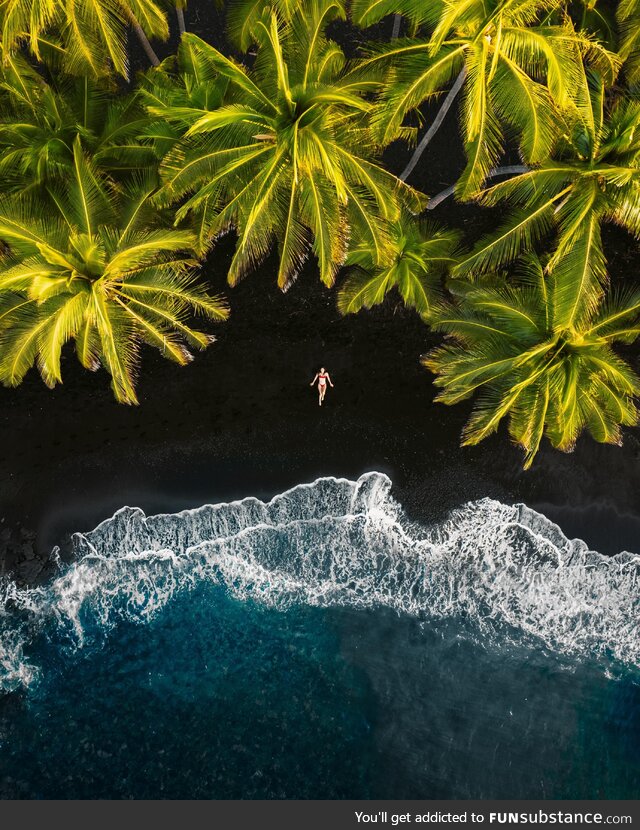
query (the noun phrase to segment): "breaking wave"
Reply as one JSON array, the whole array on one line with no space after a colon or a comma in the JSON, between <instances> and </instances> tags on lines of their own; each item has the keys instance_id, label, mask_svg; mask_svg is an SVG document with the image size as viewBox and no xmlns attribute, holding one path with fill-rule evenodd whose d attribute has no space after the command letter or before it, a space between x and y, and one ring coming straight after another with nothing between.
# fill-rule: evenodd
<instances>
[{"instance_id":1,"label":"breaking wave","mask_svg":"<svg viewBox=\"0 0 640 830\"><path fill-rule=\"evenodd\" d=\"M610 558L589 550L582 540L568 540L557 525L523 505L510 506L487 498L466 504L435 525L410 523L390 494L391 481L384 475L373 471L354 481L326 477L294 488L265 503L254 498L148 517L138 508L124 507L91 532L73 534L74 561L46 586L23 589L8 581L3 582L0 606L0 689L11 690L31 684L39 669L28 660L29 645L45 631L60 639L62 647L82 648L100 631L102 637L123 618L143 623L164 607L177 592L190 590L204 580L223 584L232 595L283 609L296 602L320 606L386 607L425 619L465 617L482 639L513 640L567 654L640 666L640 555L624 552Z\"/></svg>"}]
</instances>

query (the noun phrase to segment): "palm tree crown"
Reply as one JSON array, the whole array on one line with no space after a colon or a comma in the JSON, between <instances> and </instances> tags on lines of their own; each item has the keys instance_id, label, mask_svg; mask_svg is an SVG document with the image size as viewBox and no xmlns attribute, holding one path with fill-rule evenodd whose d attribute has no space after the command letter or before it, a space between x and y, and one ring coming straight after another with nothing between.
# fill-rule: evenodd
<instances>
[{"instance_id":1,"label":"palm tree crown","mask_svg":"<svg viewBox=\"0 0 640 830\"><path fill-rule=\"evenodd\" d=\"M613 71L615 60L594 41L575 30L568 17L555 24L549 18L562 7L558 0L424 0L399 0L396 11L405 13L415 24L425 24L431 33L428 40L421 38L404 39L375 50L364 63L365 68L387 63L392 66L375 121L380 140L386 143L398 137L409 137L415 132L403 126L405 115L440 93L457 76L464 75L462 119L468 162L458 184L458 192L465 198L475 193L498 161L502 150L504 131L517 136L524 159L531 164L546 158L556 134L555 110L572 107L574 92L582 86L584 56L604 71ZM369 23L389 12L389 4L366 0L353 3L356 20Z\"/></svg>"},{"instance_id":2,"label":"palm tree crown","mask_svg":"<svg viewBox=\"0 0 640 830\"><path fill-rule=\"evenodd\" d=\"M441 276L455 264L459 235L455 231L439 228L432 223L404 215L392 224L389 230L391 258L388 263L380 264L376 262L374 253L367 243L351 245L345 264L356 268L343 284L338 294L338 307L342 314L352 313L381 303L392 288L397 290L407 306L414 308L426 320L430 319L434 303L441 298Z\"/></svg>"},{"instance_id":3,"label":"palm tree crown","mask_svg":"<svg viewBox=\"0 0 640 830\"><path fill-rule=\"evenodd\" d=\"M457 275L479 273L500 267L541 239L554 227L557 234L555 250L546 268L555 271L570 300L566 306L567 326L581 316L598 297L599 287L607 277L601 237L601 224L610 220L625 228L636 237L640 237L640 102L633 100L618 101L608 112L602 82L593 83L587 116L568 121L566 132L557 145L553 156L534 169L485 190L478 199L484 204L496 204L506 200L515 207L513 215L495 234L479 242L474 251L457 266Z\"/></svg>"},{"instance_id":4,"label":"palm tree crown","mask_svg":"<svg viewBox=\"0 0 640 830\"><path fill-rule=\"evenodd\" d=\"M117 190L110 189L83 154L77 137L74 143L73 175L54 191L57 210L41 215L38 199L5 199L0 202L0 237L7 243L0 280L0 379L7 385L18 385L34 362L48 387L61 381L61 350L67 341L75 340L77 356L84 367L95 371L102 364L111 375L114 394L121 403L136 403L135 380L142 342L158 348L167 357L183 365L192 359L186 344L202 350L214 338L194 328L190 320L195 313L209 320L225 320L228 311L222 299L209 296L194 278L194 261L187 255L194 241L193 233L162 227L150 202L155 182L138 177Z\"/></svg>"},{"instance_id":5,"label":"palm tree crown","mask_svg":"<svg viewBox=\"0 0 640 830\"><path fill-rule=\"evenodd\" d=\"M476 444L496 430L502 418L508 418L510 436L526 451L525 468L530 466L545 434L555 448L570 452L582 430L587 430L595 440L608 443L621 443L620 425L634 425L639 417L634 400L640 393L640 377L612 350L615 343L629 344L640 334L640 292L636 290L605 300L603 293L568 326L566 277L544 271L538 260L529 258L514 281L487 279L476 284L453 282L452 287L459 297L455 306L443 310L434 327L448 335L447 342L423 358L423 364L437 375L435 383L441 390L436 399L450 405L478 393L478 399L463 434L463 444Z\"/></svg>"},{"instance_id":6,"label":"palm tree crown","mask_svg":"<svg viewBox=\"0 0 640 830\"><path fill-rule=\"evenodd\" d=\"M55 0L4 0L0 5L0 48L4 58L15 53L24 45L39 61L46 57L53 58L72 74L87 74L97 78L113 71L128 79L129 69L126 48L128 30L131 25L148 47L147 36L166 40L169 33L166 15L156 0Z\"/></svg>"},{"instance_id":7,"label":"palm tree crown","mask_svg":"<svg viewBox=\"0 0 640 830\"><path fill-rule=\"evenodd\" d=\"M194 107L187 97L183 106L150 105L151 114L184 125L185 137L166 156L160 167L164 186L159 195L165 205L189 196L178 212L178 218L193 214L206 241L234 227L239 239L228 277L232 284L258 265L276 244L279 252L278 285L284 289L294 280L311 250L317 257L321 279L330 286L345 257L350 234L367 241L379 263L387 257L387 222L397 220L403 205L416 213L424 203L420 195L378 164L368 119L373 105L366 95L377 86L371 79L350 76L342 50L323 35L327 23L342 11L338 3L313 0L285 23L271 10L254 25L259 54L250 72L191 34L185 41L198 50L210 73L214 70L225 85L224 104L215 110Z\"/></svg>"},{"instance_id":8,"label":"palm tree crown","mask_svg":"<svg viewBox=\"0 0 640 830\"><path fill-rule=\"evenodd\" d=\"M84 150L101 170L117 178L135 171L149 171L155 162L152 148L144 145L138 138L147 124L147 117L136 96L129 94L115 97L113 85L87 77L80 78L59 75L54 82L48 83L21 57L9 57L0 74L0 190L7 192L36 190L46 199L46 187L68 175L74 164L74 140L78 137Z\"/></svg>"}]
</instances>

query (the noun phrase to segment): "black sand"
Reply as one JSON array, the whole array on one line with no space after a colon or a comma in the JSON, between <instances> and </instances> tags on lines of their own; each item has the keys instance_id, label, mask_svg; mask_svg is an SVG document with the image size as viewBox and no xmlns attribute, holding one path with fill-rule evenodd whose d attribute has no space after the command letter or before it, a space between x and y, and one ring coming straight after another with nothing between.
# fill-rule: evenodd
<instances>
[{"instance_id":1,"label":"black sand","mask_svg":"<svg viewBox=\"0 0 640 830\"><path fill-rule=\"evenodd\" d=\"M342 320L334 309L334 294L318 285L311 267L288 294L282 295L273 286L269 267L230 293L234 311L230 322L219 327L219 341L186 368L175 367L151 351L145 354L139 389L141 406L123 407L114 402L106 373L89 374L79 367L71 351L64 364L65 385L48 391L33 371L20 389L0 389L0 505L1 527L15 529L3 552L6 566L29 580L37 576L41 560L16 561L29 554L30 534L14 532L19 525L37 533L37 553L44 558L65 532L90 528L124 504L137 505L148 511L172 511L208 502L251 495L270 496L289 486L323 475L356 477L365 470L380 469L392 477L395 494L412 516L427 520L454 505L486 496L540 506L572 535L579 535L601 550L636 549L640 528L640 442L636 431L627 431L624 447L600 446L585 437L571 456L544 448L531 472L521 471L522 454L502 433L476 448L460 449L457 442L469 405L450 408L432 403L433 387L418 358L435 339L418 319L393 299L380 309ZM309 384L320 362L330 370L335 384L321 409ZM212 265L222 284L225 263Z\"/></svg>"}]
</instances>

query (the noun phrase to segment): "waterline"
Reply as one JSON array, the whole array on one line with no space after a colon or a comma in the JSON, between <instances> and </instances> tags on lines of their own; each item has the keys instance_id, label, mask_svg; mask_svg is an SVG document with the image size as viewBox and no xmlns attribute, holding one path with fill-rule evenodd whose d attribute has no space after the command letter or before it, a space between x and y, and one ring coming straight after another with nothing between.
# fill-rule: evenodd
<instances>
[{"instance_id":1,"label":"waterline","mask_svg":"<svg viewBox=\"0 0 640 830\"><path fill-rule=\"evenodd\" d=\"M385 608L425 620L465 619L470 636L501 648L510 643L600 661L607 672L618 664L640 667L640 555L624 552L610 558L589 550L584 542L567 539L556 524L523 505L510 506L486 498L453 511L445 521L429 526L409 522L390 494L391 482L385 475L373 472L352 481L327 477L295 487L266 503L253 498L148 517L138 508L125 507L92 531L73 535L75 561L46 586L24 589L5 579L0 607L0 688L9 691L32 684L40 668L28 658L30 644L46 630L65 648L77 649L99 640L121 621L148 622L176 596L205 583L219 584L235 598L281 609L301 604L319 607Z\"/></svg>"}]
</instances>

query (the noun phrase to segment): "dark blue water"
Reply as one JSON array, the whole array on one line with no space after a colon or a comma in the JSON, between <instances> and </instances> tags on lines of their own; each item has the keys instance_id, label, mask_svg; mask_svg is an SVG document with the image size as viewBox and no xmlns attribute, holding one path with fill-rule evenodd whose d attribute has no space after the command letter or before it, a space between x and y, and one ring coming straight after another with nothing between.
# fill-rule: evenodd
<instances>
[{"instance_id":1,"label":"dark blue water","mask_svg":"<svg viewBox=\"0 0 640 830\"><path fill-rule=\"evenodd\" d=\"M126 559L127 592L112 590L103 575L78 608L81 642L60 609L69 606L70 589L51 588L39 595L37 626L25 600L20 611L10 599L0 629L6 644L23 623L32 633L23 637L22 661L36 669L27 688L18 685L0 698L0 797L19 798L636 798L640 792L640 677L636 667L617 660L560 652L522 633L510 623L486 630L471 613L439 614L398 612L379 603L310 605L303 601L269 604L238 590L238 583L199 576L166 593L151 615L141 614L130 585L135 581L137 602L167 583L167 575L154 560L152 580L148 561L135 572ZM288 562L292 559L291 542L281 529L276 554ZM310 558L317 557L314 538L302 537ZM97 566L92 562L82 578L83 587ZM356 547L360 544L351 527L349 538ZM333 563L332 580L340 581Z\"/></svg>"},{"instance_id":2,"label":"dark blue water","mask_svg":"<svg viewBox=\"0 0 640 830\"><path fill-rule=\"evenodd\" d=\"M228 599L223 589L205 586L176 600L147 626L123 622L103 646L61 656L58 643L41 643L36 656L42 669L42 680L19 700L7 701L1 723L0 776L5 782L5 792L26 797L120 798L125 797L209 798L316 797L331 793L338 797L367 792L367 769L374 712L364 675L341 657L336 631L324 621L322 612L302 608L283 614ZM362 761L352 766L352 757Z\"/></svg>"},{"instance_id":3,"label":"dark blue water","mask_svg":"<svg viewBox=\"0 0 640 830\"><path fill-rule=\"evenodd\" d=\"M498 651L471 644L449 625L440 630L386 611L329 610L301 607L282 612L230 598L221 587L203 586L176 599L147 626L123 621L104 642L74 653L62 651L59 642L42 640L32 654L41 667L41 678L27 693L8 695L0 705L0 777L3 797L40 798L428 798L480 797L637 798L640 779L640 687L633 675L610 681L598 668L512 648Z\"/></svg>"}]
</instances>

